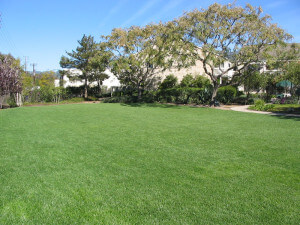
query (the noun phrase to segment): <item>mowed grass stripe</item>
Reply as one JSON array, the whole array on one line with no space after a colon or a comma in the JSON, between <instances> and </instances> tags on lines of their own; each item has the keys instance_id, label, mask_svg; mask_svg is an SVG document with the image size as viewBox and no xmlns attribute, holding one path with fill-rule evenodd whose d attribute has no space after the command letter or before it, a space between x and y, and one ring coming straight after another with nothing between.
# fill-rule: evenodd
<instances>
[{"instance_id":1,"label":"mowed grass stripe","mask_svg":"<svg viewBox=\"0 0 300 225\"><path fill-rule=\"evenodd\" d=\"M0 152L0 223L12 224L29 223L61 223L146 224L224 224L228 223L251 224L296 224L299 220L299 164L299 147L300 119L293 118L276 117L203 108L182 107L161 105L75 104L67 105L36 107L26 107L0 111L0 137L2 145Z\"/></svg>"}]
</instances>

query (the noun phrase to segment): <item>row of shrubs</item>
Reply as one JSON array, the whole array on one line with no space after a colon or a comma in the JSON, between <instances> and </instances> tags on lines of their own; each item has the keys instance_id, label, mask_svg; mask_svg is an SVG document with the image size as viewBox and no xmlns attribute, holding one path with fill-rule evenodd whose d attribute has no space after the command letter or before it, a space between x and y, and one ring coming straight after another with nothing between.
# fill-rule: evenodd
<instances>
[{"instance_id":1,"label":"row of shrubs","mask_svg":"<svg viewBox=\"0 0 300 225\"><path fill-rule=\"evenodd\" d=\"M153 102L169 103L184 104L210 104L213 88L211 84L210 85L210 80L202 76L196 76L188 75L184 77L179 84L176 77L172 75L168 75L159 86L157 90L153 91L145 91L141 101L150 103ZM235 103L242 104L249 104L253 103L253 99L243 96L243 93L238 91L236 87L230 86L225 86L218 89L217 97L216 98L220 103L227 104ZM138 94L133 88L129 87L125 87L113 93L113 97L104 100L104 102L108 102L112 103L117 102L138 102Z\"/></svg>"},{"instance_id":2,"label":"row of shrubs","mask_svg":"<svg viewBox=\"0 0 300 225\"><path fill-rule=\"evenodd\" d=\"M54 102L58 103L59 102L64 101L75 98L83 98L84 92L84 86L74 87L69 87L65 88L61 87L52 87L44 86L46 87L37 88L23 92L23 102L34 103L43 103ZM97 98L106 97L110 97L110 93L99 93L99 92L98 88L94 87L90 87L88 91L90 95L88 98L87 98L83 100L90 101L94 101L99 99Z\"/></svg>"}]
</instances>

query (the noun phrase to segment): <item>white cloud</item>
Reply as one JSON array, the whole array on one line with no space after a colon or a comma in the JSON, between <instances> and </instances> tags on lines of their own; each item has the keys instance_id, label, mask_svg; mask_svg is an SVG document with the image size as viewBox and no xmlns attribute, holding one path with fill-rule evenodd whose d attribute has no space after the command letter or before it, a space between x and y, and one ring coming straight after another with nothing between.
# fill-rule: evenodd
<instances>
[{"instance_id":1,"label":"white cloud","mask_svg":"<svg viewBox=\"0 0 300 225\"><path fill-rule=\"evenodd\" d=\"M145 14L146 11L147 13L147 9L148 10L156 4L162 0L151 0L146 3L148 4L146 4L133 15L120 26L123 27L130 25L131 22L135 20L139 17Z\"/></svg>"},{"instance_id":2,"label":"white cloud","mask_svg":"<svg viewBox=\"0 0 300 225\"><path fill-rule=\"evenodd\" d=\"M276 8L281 6L287 3L285 2L287 1L278 0L280 1L273 1L273 2L266 5L266 8Z\"/></svg>"},{"instance_id":3,"label":"white cloud","mask_svg":"<svg viewBox=\"0 0 300 225\"><path fill-rule=\"evenodd\" d=\"M163 9L153 16L144 21L143 25L147 24L147 23L156 21L160 19L164 14L171 14L168 12L175 8L185 0L170 0L165 6Z\"/></svg>"},{"instance_id":4,"label":"white cloud","mask_svg":"<svg viewBox=\"0 0 300 225\"><path fill-rule=\"evenodd\" d=\"M121 10L124 5L129 1L127 0L119 0L119 2L109 11L107 15L101 22L99 26L101 27L105 25L109 20L114 15Z\"/></svg>"}]
</instances>

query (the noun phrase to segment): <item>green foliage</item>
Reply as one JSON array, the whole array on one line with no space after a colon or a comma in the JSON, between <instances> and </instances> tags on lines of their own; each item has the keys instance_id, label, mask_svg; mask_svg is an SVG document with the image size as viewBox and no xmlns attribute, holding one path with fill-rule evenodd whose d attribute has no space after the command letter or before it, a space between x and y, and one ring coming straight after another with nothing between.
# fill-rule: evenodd
<instances>
[{"instance_id":1,"label":"green foliage","mask_svg":"<svg viewBox=\"0 0 300 225\"><path fill-rule=\"evenodd\" d=\"M211 83L209 79L204 76L200 75L194 76L190 74L189 74L185 76L184 76L180 83L180 87L191 87L198 88L211 87Z\"/></svg>"},{"instance_id":2,"label":"green foliage","mask_svg":"<svg viewBox=\"0 0 300 225\"><path fill-rule=\"evenodd\" d=\"M86 101L98 101L98 98L94 96L89 96L86 98L83 99Z\"/></svg>"},{"instance_id":3,"label":"green foliage","mask_svg":"<svg viewBox=\"0 0 300 225\"><path fill-rule=\"evenodd\" d=\"M176 78L174 75L170 75L166 76L166 77L160 85L159 88L160 90L164 90L168 89L173 88L176 86L177 86L178 82L177 76Z\"/></svg>"},{"instance_id":4,"label":"green foliage","mask_svg":"<svg viewBox=\"0 0 300 225\"><path fill-rule=\"evenodd\" d=\"M250 97L243 95L240 96L236 95L238 96L234 98L233 103L236 103L242 105L250 105L254 104L254 99Z\"/></svg>"},{"instance_id":5,"label":"green foliage","mask_svg":"<svg viewBox=\"0 0 300 225\"><path fill-rule=\"evenodd\" d=\"M7 101L7 105L8 104L10 108L13 108L18 106L16 102L14 97L12 96L10 96Z\"/></svg>"},{"instance_id":6,"label":"green foliage","mask_svg":"<svg viewBox=\"0 0 300 225\"><path fill-rule=\"evenodd\" d=\"M192 82L192 86L198 88L211 88L212 86L210 80L203 75L199 75L195 76L193 81Z\"/></svg>"},{"instance_id":7,"label":"green foliage","mask_svg":"<svg viewBox=\"0 0 300 225\"><path fill-rule=\"evenodd\" d=\"M19 59L15 59L12 55L8 54L9 55L1 54L0 52L0 110L2 107L5 96L14 95L22 92L22 77L23 69L21 68L20 61ZM20 99L16 99L16 105L21 105Z\"/></svg>"},{"instance_id":8,"label":"green foliage","mask_svg":"<svg viewBox=\"0 0 300 225\"><path fill-rule=\"evenodd\" d=\"M60 103L64 104L65 103L79 103L85 101L85 99L80 97L74 97L76 98L72 98L61 101Z\"/></svg>"},{"instance_id":9,"label":"green foliage","mask_svg":"<svg viewBox=\"0 0 300 225\"><path fill-rule=\"evenodd\" d=\"M40 92L40 101L43 102L52 102L53 100L53 89L49 87L43 87L39 90Z\"/></svg>"},{"instance_id":10,"label":"green foliage","mask_svg":"<svg viewBox=\"0 0 300 225\"><path fill-rule=\"evenodd\" d=\"M231 103L233 102L235 97L237 93L237 91L236 87L230 86L225 86L218 89L217 97L216 99L222 103L227 104Z\"/></svg>"},{"instance_id":11,"label":"green foliage","mask_svg":"<svg viewBox=\"0 0 300 225\"><path fill-rule=\"evenodd\" d=\"M53 88L54 86L54 82L56 78L55 73L52 71L45 71L47 72L43 72L37 75L36 76L35 81L36 79L36 85L41 87L42 88Z\"/></svg>"},{"instance_id":12,"label":"green foliage","mask_svg":"<svg viewBox=\"0 0 300 225\"><path fill-rule=\"evenodd\" d=\"M269 110L269 111L281 113L285 113L300 114L300 105L298 104L275 104L273 105L274 107L270 109Z\"/></svg>"},{"instance_id":13,"label":"green foliage","mask_svg":"<svg viewBox=\"0 0 300 225\"><path fill-rule=\"evenodd\" d=\"M173 87L173 88L164 89L160 89L157 94L160 102L164 102L175 103L176 101L177 95L178 97L178 92L177 87Z\"/></svg>"},{"instance_id":14,"label":"green foliage","mask_svg":"<svg viewBox=\"0 0 300 225\"><path fill-rule=\"evenodd\" d=\"M127 29L120 29L122 28L113 29L112 33L107 37L109 44L112 48L112 51L117 53L111 63L112 70L117 76L120 81L123 85L132 87L136 92L137 90L139 100L142 100L142 96L145 90L146 91L152 90L158 84L159 78L156 76L159 71L163 71L171 67L170 61L172 61L172 57L166 57L168 56L167 52L163 51L164 47L160 38L162 33L163 25L161 24L153 24L143 27L133 26Z\"/></svg>"},{"instance_id":15,"label":"green foliage","mask_svg":"<svg viewBox=\"0 0 300 225\"><path fill-rule=\"evenodd\" d=\"M96 56L98 52L97 49L98 46L94 40L94 37L84 35L81 40L78 41L79 46L77 47L75 51L74 50L71 52L67 52L67 53L69 57L62 56L60 61L60 65L64 68L76 68L82 71L82 74L78 75L73 78L80 80L84 80L84 95L87 99L88 95L88 83L87 83L89 79L94 79L93 75L94 77L96 72L92 73L91 72L92 68L93 68L90 64L91 60ZM97 69L97 73L99 72Z\"/></svg>"},{"instance_id":16,"label":"green foliage","mask_svg":"<svg viewBox=\"0 0 300 225\"><path fill-rule=\"evenodd\" d=\"M246 92L249 97L249 93L255 91L255 92L259 92L263 87L264 78L259 71L260 67L260 64L251 64L253 65L248 65L248 66L243 73L243 76L239 77L237 77L238 83L244 85L245 92Z\"/></svg>"},{"instance_id":17,"label":"green foliage","mask_svg":"<svg viewBox=\"0 0 300 225\"><path fill-rule=\"evenodd\" d=\"M134 103L138 102L138 100L137 96L130 96L126 95L128 96L115 96L107 98L106 98L102 101L105 103Z\"/></svg>"},{"instance_id":18,"label":"green foliage","mask_svg":"<svg viewBox=\"0 0 300 225\"><path fill-rule=\"evenodd\" d=\"M163 42L166 51L168 51L176 63L177 67L195 65L196 61L202 61L204 71L210 78L214 87L213 90L212 101L214 101L219 87L230 84L233 85L236 77L246 76L243 73L244 69L253 64L259 62L261 57L266 58L272 57L271 51L285 41L291 39L292 36L287 33L276 24L271 22L271 17L267 15L263 15L260 7L254 7L248 4L243 8L232 4L222 5L215 2L206 9L196 9L186 13L182 16L166 24L166 30L163 35L168 37L170 41ZM225 78L229 70L235 70L232 79L221 85L219 82L220 78ZM221 66L230 59L231 64L229 68L222 70ZM211 69L216 67L220 70Z\"/></svg>"},{"instance_id":19,"label":"green foliage","mask_svg":"<svg viewBox=\"0 0 300 225\"><path fill-rule=\"evenodd\" d=\"M300 95L300 87L296 89L295 93L299 98Z\"/></svg>"},{"instance_id":20,"label":"green foliage","mask_svg":"<svg viewBox=\"0 0 300 225\"><path fill-rule=\"evenodd\" d=\"M260 111L271 111L274 107L274 105L272 104L266 104L264 100L260 99L258 101L257 99L254 103L254 106L249 107L249 109Z\"/></svg>"},{"instance_id":21,"label":"green foliage","mask_svg":"<svg viewBox=\"0 0 300 225\"><path fill-rule=\"evenodd\" d=\"M260 107L265 105L265 101L261 99L257 99L259 100L256 100L254 105L257 107Z\"/></svg>"},{"instance_id":22,"label":"green foliage","mask_svg":"<svg viewBox=\"0 0 300 225\"><path fill-rule=\"evenodd\" d=\"M263 111L271 111L275 106L272 104L266 104L263 109Z\"/></svg>"},{"instance_id":23,"label":"green foliage","mask_svg":"<svg viewBox=\"0 0 300 225\"><path fill-rule=\"evenodd\" d=\"M69 87L66 87L66 91L70 97L76 97L83 96L84 94L84 86L75 87L71 86L67 86Z\"/></svg>"},{"instance_id":24,"label":"green foliage","mask_svg":"<svg viewBox=\"0 0 300 225\"><path fill-rule=\"evenodd\" d=\"M196 104L207 104L211 95L211 86L210 82L207 78L200 76L193 77L192 75L186 75L182 80L178 86L177 84L177 79L173 76L167 76L160 86L158 93L157 91L158 100L161 102L165 102L185 104L195 103Z\"/></svg>"},{"instance_id":25,"label":"green foliage","mask_svg":"<svg viewBox=\"0 0 300 225\"><path fill-rule=\"evenodd\" d=\"M193 86L194 78L191 74L187 74L189 75L184 76L180 83L180 87L191 87Z\"/></svg>"}]
</instances>

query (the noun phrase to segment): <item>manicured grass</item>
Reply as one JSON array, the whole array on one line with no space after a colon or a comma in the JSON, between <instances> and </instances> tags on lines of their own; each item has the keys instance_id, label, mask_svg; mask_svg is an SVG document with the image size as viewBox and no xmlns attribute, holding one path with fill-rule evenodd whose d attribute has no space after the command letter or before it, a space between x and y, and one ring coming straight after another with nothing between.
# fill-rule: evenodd
<instances>
[{"instance_id":1,"label":"manicured grass","mask_svg":"<svg viewBox=\"0 0 300 225\"><path fill-rule=\"evenodd\" d=\"M279 113L296 114L300 114L300 105L298 104L269 104L265 106L271 106L266 109L262 109L262 111L272 112ZM255 110L259 110L254 106L256 105L250 105L248 109Z\"/></svg>"},{"instance_id":2,"label":"manicured grass","mask_svg":"<svg viewBox=\"0 0 300 225\"><path fill-rule=\"evenodd\" d=\"M274 104L274 108L269 111L276 112L282 112L287 113L300 114L300 105L298 104Z\"/></svg>"},{"instance_id":3,"label":"manicured grass","mask_svg":"<svg viewBox=\"0 0 300 225\"><path fill-rule=\"evenodd\" d=\"M203 108L197 108L157 105L83 104L17 108L0 111L0 224L299 224L300 218L300 159L300 119Z\"/></svg>"},{"instance_id":4,"label":"manicured grass","mask_svg":"<svg viewBox=\"0 0 300 225\"><path fill-rule=\"evenodd\" d=\"M28 106L45 105L52 105L61 104L76 103L80 103L85 101L85 99L84 98L76 97L77 98L73 98L61 101L57 103L55 102L24 102L24 106Z\"/></svg>"}]
</instances>

